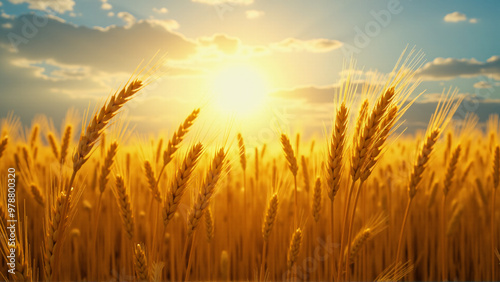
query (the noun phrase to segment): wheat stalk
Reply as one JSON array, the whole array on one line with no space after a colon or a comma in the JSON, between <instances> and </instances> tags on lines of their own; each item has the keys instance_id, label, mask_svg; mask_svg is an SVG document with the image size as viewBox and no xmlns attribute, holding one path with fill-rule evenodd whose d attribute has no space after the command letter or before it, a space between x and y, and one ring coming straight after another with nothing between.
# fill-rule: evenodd
<instances>
[{"instance_id":1,"label":"wheat stalk","mask_svg":"<svg viewBox=\"0 0 500 282\"><path fill-rule=\"evenodd\" d=\"M48 133L48 135L47 137L52 150L53 154L56 159L59 159L59 155L58 148L54 135L52 133Z\"/></svg>"},{"instance_id":2,"label":"wheat stalk","mask_svg":"<svg viewBox=\"0 0 500 282\"><path fill-rule=\"evenodd\" d=\"M135 248L134 255L134 264L136 272L137 279L140 281L150 281L149 270L147 265L147 261L145 253L141 245L137 244Z\"/></svg>"},{"instance_id":3,"label":"wheat stalk","mask_svg":"<svg viewBox=\"0 0 500 282\"><path fill-rule=\"evenodd\" d=\"M302 241L302 232L300 228L298 228L293 234L292 238L288 252L287 259L287 265L288 269L291 269L296 261L297 261L299 253L300 253L300 249Z\"/></svg>"},{"instance_id":4,"label":"wheat stalk","mask_svg":"<svg viewBox=\"0 0 500 282\"><path fill-rule=\"evenodd\" d=\"M317 177L315 184L315 186L313 196L313 204L312 209L313 217L316 222L318 222L320 218L321 202L321 181L319 177Z\"/></svg>"},{"instance_id":5,"label":"wheat stalk","mask_svg":"<svg viewBox=\"0 0 500 282\"><path fill-rule=\"evenodd\" d=\"M32 194L36 202L42 206L43 208L45 205L45 197L44 197L42 192L38 186L35 184L33 183L30 185Z\"/></svg>"},{"instance_id":6,"label":"wheat stalk","mask_svg":"<svg viewBox=\"0 0 500 282\"><path fill-rule=\"evenodd\" d=\"M270 233L273 227L277 214L279 201L278 200L278 195L275 193L271 199L270 199L265 217L264 223L262 228L262 232L264 241L268 241Z\"/></svg>"},{"instance_id":7,"label":"wheat stalk","mask_svg":"<svg viewBox=\"0 0 500 282\"><path fill-rule=\"evenodd\" d=\"M61 236L65 227L67 221L67 217L63 214L63 209L67 202L71 201L65 193L61 192L58 196L52 208L50 209L48 223L46 227L46 232L44 248L44 271L46 280L51 280L53 275L53 271L55 266L54 262L56 254L56 247L58 244L62 244Z\"/></svg>"},{"instance_id":8,"label":"wheat stalk","mask_svg":"<svg viewBox=\"0 0 500 282\"><path fill-rule=\"evenodd\" d=\"M162 201L161 196L157 184L157 180L156 180L152 166L150 162L146 160L144 163L144 168L148 184L148 186L152 193L155 200L156 199L160 204Z\"/></svg>"},{"instance_id":9,"label":"wheat stalk","mask_svg":"<svg viewBox=\"0 0 500 282\"><path fill-rule=\"evenodd\" d=\"M222 147L216 154L202 184L201 188L197 196L194 204L191 208L188 213L188 222L187 224L188 228L187 232L188 236L191 236L197 226L199 221L203 215L204 211L208 206L211 198L215 191L216 186L221 176L223 169L226 157L226 153Z\"/></svg>"},{"instance_id":10,"label":"wheat stalk","mask_svg":"<svg viewBox=\"0 0 500 282\"><path fill-rule=\"evenodd\" d=\"M101 169L101 173L99 179L99 187L100 193L103 193L105 189L109 179L108 177L110 172L111 172L111 168L114 162L114 158L116 154L118 146L117 142L113 142L110 146L105 158L104 163Z\"/></svg>"},{"instance_id":11,"label":"wheat stalk","mask_svg":"<svg viewBox=\"0 0 500 282\"><path fill-rule=\"evenodd\" d=\"M309 175L307 167L307 163L306 159L304 155L301 156L301 160L302 170L303 174L304 188L306 192L309 192L310 188L310 184Z\"/></svg>"},{"instance_id":12,"label":"wheat stalk","mask_svg":"<svg viewBox=\"0 0 500 282\"><path fill-rule=\"evenodd\" d=\"M4 136L6 137L3 137L0 143L0 158L2 157L4 152L6 149L8 142L8 136Z\"/></svg>"},{"instance_id":13,"label":"wheat stalk","mask_svg":"<svg viewBox=\"0 0 500 282\"><path fill-rule=\"evenodd\" d=\"M120 209L120 213L124 227L127 233L128 239L132 239L134 235L134 218L131 205L130 199L126 189L123 177L117 174L116 179L116 197L118 205Z\"/></svg>"},{"instance_id":14,"label":"wheat stalk","mask_svg":"<svg viewBox=\"0 0 500 282\"><path fill-rule=\"evenodd\" d=\"M240 158L240 163L243 170L244 172L246 169L246 151L244 141L242 136L241 133L238 133L237 137L238 141L239 154Z\"/></svg>"},{"instance_id":15,"label":"wheat stalk","mask_svg":"<svg viewBox=\"0 0 500 282\"><path fill-rule=\"evenodd\" d=\"M416 193L419 184L421 180L426 167L429 160L435 144L439 138L440 130L435 128L427 137L425 142L417 158L417 160L414 166L411 174L409 183L408 187L408 191L410 199L414 197Z\"/></svg>"},{"instance_id":16,"label":"wheat stalk","mask_svg":"<svg viewBox=\"0 0 500 282\"><path fill-rule=\"evenodd\" d=\"M200 109L195 109L184 121L179 127L177 131L173 135L171 139L168 144L167 148L164 152L163 157L163 161L164 161L163 165L166 166L173 158L174 153L178 150L178 147L194 122L199 115Z\"/></svg>"},{"instance_id":17,"label":"wheat stalk","mask_svg":"<svg viewBox=\"0 0 500 282\"><path fill-rule=\"evenodd\" d=\"M174 180L171 185L166 198L164 202L164 207L162 212L165 228L174 215L180 202L183 195L187 187L187 184L192 172L194 169L202 152L203 148L202 143L198 143L191 148L191 149L184 160L181 166L177 171Z\"/></svg>"},{"instance_id":18,"label":"wheat stalk","mask_svg":"<svg viewBox=\"0 0 500 282\"><path fill-rule=\"evenodd\" d=\"M356 136L355 148L351 160L351 174L354 182L362 176L362 169L367 162L370 155L371 149L375 141L380 122L385 115L395 96L395 89L392 87L386 90L383 95L381 95L368 117L364 122L360 132L360 136Z\"/></svg>"},{"instance_id":19,"label":"wheat stalk","mask_svg":"<svg viewBox=\"0 0 500 282\"><path fill-rule=\"evenodd\" d=\"M288 163L289 168L293 176L296 177L298 170L297 160L294 154L294 152L289 139L287 135L285 134L281 134L281 142L285 157Z\"/></svg>"},{"instance_id":20,"label":"wheat stalk","mask_svg":"<svg viewBox=\"0 0 500 282\"><path fill-rule=\"evenodd\" d=\"M71 125L67 125L65 129L63 137L61 143L61 148L60 161L63 165L65 162L68 151L69 146L71 139L72 127Z\"/></svg>"},{"instance_id":21,"label":"wheat stalk","mask_svg":"<svg viewBox=\"0 0 500 282\"><path fill-rule=\"evenodd\" d=\"M342 176L343 168L343 160L346 136L347 130L347 126L349 111L345 104L346 103L342 103L338 110L336 115L335 124L328 150L327 170L327 174L328 196L332 202L336 194L340 187L340 180Z\"/></svg>"},{"instance_id":22,"label":"wheat stalk","mask_svg":"<svg viewBox=\"0 0 500 282\"><path fill-rule=\"evenodd\" d=\"M207 240L210 243L212 240L214 236L214 229L213 216L210 208L208 207L205 212L204 214Z\"/></svg>"},{"instance_id":23,"label":"wheat stalk","mask_svg":"<svg viewBox=\"0 0 500 282\"><path fill-rule=\"evenodd\" d=\"M448 166L444 182L443 191L445 196L445 198L448 193L450 188L451 188L453 178L455 174L455 172L459 158L461 150L461 146L459 144L456 149L454 151L452 155L452 157L448 165Z\"/></svg>"},{"instance_id":24,"label":"wheat stalk","mask_svg":"<svg viewBox=\"0 0 500 282\"><path fill-rule=\"evenodd\" d=\"M118 92L111 96L107 104L102 107L99 112L94 115L83 134L80 137L77 147L77 149L73 157L73 170L75 174L88 159L89 155L95 144L113 117L116 116L125 103L132 99L138 91L142 89L144 85L142 81L137 79L130 81Z\"/></svg>"}]
</instances>

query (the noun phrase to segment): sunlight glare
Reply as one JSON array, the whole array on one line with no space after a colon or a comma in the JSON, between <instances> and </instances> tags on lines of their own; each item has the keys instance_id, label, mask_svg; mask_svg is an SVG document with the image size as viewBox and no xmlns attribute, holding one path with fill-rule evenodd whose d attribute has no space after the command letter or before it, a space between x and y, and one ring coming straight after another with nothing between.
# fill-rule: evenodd
<instances>
[{"instance_id":1,"label":"sunlight glare","mask_svg":"<svg viewBox=\"0 0 500 282\"><path fill-rule=\"evenodd\" d=\"M211 81L216 104L219 110L233 112L239 115L250 115L255 114L264 107L266 101L267 87L265 79L257 69L247 65L234 65L222 69L215 73Z\"/></svg>"}]
</instances>

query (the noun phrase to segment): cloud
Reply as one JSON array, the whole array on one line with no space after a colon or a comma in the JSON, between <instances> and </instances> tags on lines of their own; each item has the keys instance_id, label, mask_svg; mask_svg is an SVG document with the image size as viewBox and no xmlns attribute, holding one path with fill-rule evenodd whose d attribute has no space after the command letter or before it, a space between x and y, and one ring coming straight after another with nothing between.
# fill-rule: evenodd
<instances>
[{"instance_id":1,"label":"cloud","mask_svg":"<svg viewBox=\"0 0 500 282\"><path fill-rule=\"evenodd\" d=\"M153 8L153 10L152 8L153 12L160 14L164 14L168 12L167 8L163 7L159 9L157 8Z\"/></svg>"},{"instance_id":2,"label":"cloud","mask_svg":"<svg viewBox=\"0 0 500 282\"><path fill-rule=\"evenodd\" d=\"M2 4L4 3L0 2L0 7L4 5Z\"/></svg>"},{"instance_id":3,"label":"cloud","mask_svg":"<svg viewBox=\"0 0 500 282\"><path fill-rule=\"evenodd\" d=\"M192 0L192 2L201 3L211 5L234 4L235 5L250 5L254 3L254 0Z\"/></svg>"},{"instance_id":4,"label":"cloud","mask_svg":"<svg viewBox=\"0 0 500 282\"><path fill-rule=\"evenodd\" d=\"M41 10L45 11L52 10L58 13L63 13L67 11L73 11L73 8L75 4L76 3L72 0L56 0L58 1L52 0L9 0L11 3L16 4L28 3L29 4L28 8L30 9L37 10Z\"/></svg>"},{"instance_id":5,"label":"cloud","mask_svg":"<svg viewBox=\"0 0 500 282\"><path fill-rule=\"evenodd\" d=\"M114 12L108 12L107 16L109 17L113 17L115 15Z\"/></svg>"},{"instance_id":6,"label":"cloud","mask_svg":"<svg viewBox=\"0 0 500 282\"><path fill-rule=\"evenodd\" d=\"M256 19L261 17L264 16L265 12L264 11L254 10L248 10L245 12L247 19Z\"/></svg>"},{"instance_id":7,"label":"cloud","mask_svg":"<svg viewBox=\"0 0 500 282\"><path fill-rule=\"evenodd\" d=\"M198 40L201 45L207 47L211 46L224 53L229 54L234 54L237 52L240 45L240 40L236 38L223 34L216 34L210 37L203 37Z\"/></svg>"},{"instance_id":8,"label":"cloud","mask_svg":"<svg viewBox=\"0 0 500 282\"><path fill-rule=\"evenodd\" d=\"M12 29L0 29L0 49L4 49L14 51L22 57L32 61L41 61L49 59L61 64L87 66L97 70L108 72L127 72L134 69L139 62L150 58L159 51L167 54L168 60L185 60L195 55L197 51L197 42L186 38L182 35L167 29L165 25L173 23L167 22L145 20L137 22L128 27L112 26L100 30L61 22L54 19L46 19L46 24L40 27L27 38L23 37L23 28L26 22L34 23L41 20L31 14L9 19L0 19L0 24L11 23Z\"/></svg>"},{"instance_id":9,"label":"cloud","mask_svg":"<svg viewBox=\"0 0 500 282\"><path fill-rule=\"evenodd\" d=\"M127 12L119 12L116 16L122 19L123 19L126 24L127 27L129 27L133 25L136 21L136 18L131 14Z\"/></svg>"},{"instance_id":10,"label":"cloud","mask_svg":"<svg viewBox=\"0 0 500 282\"><path fill-rule=\"evenodd\" d=\"M468 19L466 15L457 11L455 11L455 12L447 14L444 18L444 21L447 22L455 23L469 20L469 23L477 23L479 19L473 18Z\"/></svg>"},{"instance_id":11,"label":"cloud","mask_svg":"<svg viewBox=\"0 0 500 282\"><path fill-rule=\"evenodd\" d=\"M481 89L492 88L492 84L488 82L484 81L478 81L480 82L476 82L473 86L475 88Z\"/></svg>"},{"instance_id":12,"label":"cloud","mask_svg":"<svg viewBox=\"0 0 500 282\"><path fill-rule=\"evenodd\" d=\"M426 64L417 72L417 76L425 80L448 80L460 77L472 77L484 75L492 78L496 80L500 80L500 56L492 56L484 62L477 61L476 59L437 58Z\"/></svg>"},{"instance_id":13,"label":"cloud","mask_svg":"<svg viewBox=\"0 0 500 282\"><path fill-rule=\"evenodd\" d=\"M101 6L101 9L106 10L110 10L112 9L112 5L106 2L103 2Z\"/></svg>"},{"instance_id":14,"label":"cloud","mask_svg":"<svg viewBox=\"0 0 500 282\"><path fill-rule=\"evenodd\" d=\"M464 14L457 11L455 11L455 12L447 14L444 18L444 21L447 22L456 22L465 21L467 20L467 16Z\"/></svg>"},{"instance_id":15,"label":"cloud","mask_svg":"<svg viewBox=\"0 0 500 282\"><path fill-rule=\"evenodd\" d=\"M328 52L339 48L344 44L337 40L332 40L323 38L307 40L302 40L294 38L287 38L280 42L273 44L274 47L280 50L285 51L306 51L318 53L321 52Z\"/></svg>"}]
</instances>

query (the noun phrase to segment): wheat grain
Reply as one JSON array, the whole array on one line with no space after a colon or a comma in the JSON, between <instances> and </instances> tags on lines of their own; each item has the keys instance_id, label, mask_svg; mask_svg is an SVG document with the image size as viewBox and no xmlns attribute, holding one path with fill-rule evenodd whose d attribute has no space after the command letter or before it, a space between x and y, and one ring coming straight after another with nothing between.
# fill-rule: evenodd
<instances>
[{"instance_id":1,"label":"wheat grain","mask_svg":"<svg viewBox=\"0 0 500 282\"><path fill-rule=\"evenodd\" d=\"M77 147L77 149L73 157L73 170L75 174L88 159L90 153L96 143L104 130L108 125L112 118L116 116L125 103L132 99L144 86L142 81L138 79L134 79L126 84L120 91L111 96L107 104L102 107L99 112L94 115L83 134L80 137Z\"/></svg>"},{"instance_id":2,"label":"wheat grain","mask_svg":"<svg viewBox=\"0 0 500 282\"><path fill-rule=\"evenodd\" d=\"M65 163L66 158L68 151L69 146L71 139L72 127L71 125L67 125L64 131L64 134L61 143L61 148L60 161L61 163Z\"/></svg>"},{"instance_id":3,"label":"wheat grain","mask_svg":"<svg viewBox=\"0 0 500 282\"><path fill-rule=\"evenodd\" d=\"M244 171L246 170L246 151L244 141L242 136L241 133L238 133L237 137L238 141L239 154L240 158L240 162L241 166Z\"/></svg>"},{"instance_id":4,"label":"wheat grain","mask_svg":"<svg viewBox=\"0 0 500 282\"><path fill-rule=\"evenodd\" d=\"M156 199L160 204L162 201L161 196L157 184L157 180L156 180L152 166L150 162L146 160L144 163L144 168L148 184L148 186L152 193L155 200Z\"/></svg>"},{"instance_id":5,"label":"wheat grain","mask_svg":"<svg viewBox=\"0 0 500 282\"><path fill-rule=\"evenodd\" d=\"M417 158L417 160L413 168L412 172L410 176L410 181L408 187L409 197L412 198L415 196L417 189L418 185L420 182L425 169L429 160L435 144L436 143L440 133L440 129L434 129L427 137L425 142Z\"/></svg>"},{"instance_id":6,"label":"wheat grain","mask_svg":"<svg viewBox=\"0 0 500 282\"><path fill-rule=\"evenodd\" d=\"M278 200L278 195L275 193L269 202L267 210L265 217L264 223L262 228L262 232L264 241L268 241L270 233L273 227L277 214L279 201Z\"/></svg>"},{"instance_id":7,"label":"wheat grain","mask_svg":"<svg viewBox=\"0 0 500 282\"><path fill-rule=\"evenodd\" d=\"M3 155L4 151L5 151L8 144L8 136L4 136L6 137L3 137L0 143L0 160Z\"/></svg>"},{"instance_id":8,"label":"wheat grain","mask_svg":"<svg viewBox=\"0 0 500 282\"><path fill-rule=\"evenodd\" d=\"M120 213L125 230L129 239L132 239L134 236L134 219L130 199L126 189L123 177L117 174L116 179L116 197L118 205L120 209Z\"/></svg>"},{"instance_id":9,"label":"wheat grain","mask_svg":"<svg viewBox=\"0 0 500 282\"><path fill-rule=\"evenodd\" d=\"M212 240L214 236L214 231L213 216L210 208L207 208L204 214L207 240L210 243Z\"/></svg>"},{"instance_id":10,"label":"wheat grain","mask_svg":"<svg viewBox=\"0 0 500 282\"><path fill-rule=\"evenodd\" d=\"M134 257L134 264L136 272L136 275L139 281L149 281L149 271L146 258L145 253L141 245L137 244L135 248Z\"/></svg>"},{"instance_id":11,"label":"wheat grain","mask_svg":"<svg viewBox=\"0 0 500 282\"><path fill-rule=\"evenodd\" d=\"M168 144L167 148L164 152L163 156L164 166L166 166L172 159L174 154L178 149L178 147L191 127L198 116L200 112L200 109L196 109L192 111L192 112L179 127L177 131L173 135L171 139Z\"/></svg>"},{"instance_id":12,"label":"wheat grain","mask_svg":"<svg viewBox=\"0 0 500 282\"><path fill-rule=\"evenodd\" d=\"M365 120L361 129L359 137L356 135L355 149L352 155L351 162L351 174L354 182L362 176L362 168L367 162L370 155L369 153L375 141L378 128L381 121L395 96L395 89L392 87L385 91L383 95L381 95L369 116Z\"/></svg>"},{"instance_id":13,"label":"wheat grain","mask_svg":"<svg viewBox=\"0 0 500 282\"><path fill-rule=\"evenodd\" d=\"M313 204L312 209L313 217L316 222L318 222L320 218L321 204L321 181L319 177L317 177L315 184L315 186L313 196Z\"/></svg>"},{"instance_id":14,"label":"wheat grain","mask_svg":"<svg viewBox=\"0 0 500 282\"><path fill-rule=\"evenodd\" d=\"M54 135L52 133L48 133L48 135L47 137L50 145L52 149L53 154L56 159L59 159L59 155L58 148Z\"/></svg>"},{"instance_id":15,"label":"wheat grain","mask_svg":"<svg viewBox=\"0 0 500 282\"><path fill-rule=\"evenodd\" d=\"M45 197L44 197L42 192L38 186L35 184L33 183L30 185L32 194L36 202L42 206L43 208L45 205Z\"/></svg>"},{"instance_id":16,"label":"wheat grain","mask_svg":"<svg viewBox=\"0 0 500 282\"><path fill-rule=\"evenodd\" d=\"M187 232L188 236L191 236L197 226L199 221L202 217L203 213L210 203L210 199L214 193L217 183L221 176L223 169L226 157L226 153L222 147L217 153L214 158L209 169L199 192L197 196L194 204L188 213L188 230Z\"/></svg>"},{"instance_id":17,"label":"wheat grain","mask_svg":"<svg viewBox=\"0 0 500 282\"><path fill-rule=\"evenodd\" d=\"M287 259L287 265L288 269L291 269L296 261L297 261L301 246L302 240L302 232L300 228L298 228L293 234L292 238L288 252Z\"/></svg>"},{"instance_id":18,"label":"wheat grain","mask_svg":"<svg viewBox=\"0 0 500 282\"><path fill-rule=\"evenodd\" d=\"M44 272L46 280L50 280L52 279L56 249L56 245L62 243L61 236L66 220L63 211L64 206L69 199L65 193L61 192L58 196L53 206L49 212L49 220L46 228L46 232L44 248Z\"/></svg>"},{"instance_id":19,"label":"wheat grain","mask_svg":"<svg viewBox=\"0 0 500 282\"><path fill-rule=\"evenodd\" d=\"M170 220L171 220L175 213L183 195L187 187L187 184L192 172L194 169L202 152L203 148L202 144L198 143L192 147L183 162L181 166L177 171L174 180L171 185L169 190L167 193L167 197L164 202L163 215L164 225L167 226Z\"/></svg>"},{"instance_id":20,"label":"wheat grain","mask_svg":"<svg viewBox=\"0 0 500 282\"><path fill-rule=\"evenodd\" d=\"M448 165L446 176L444 182L443 193L444 191L445 197L448 193L450 188L451 188L452 182L455 172L461 150L461 146L459 144L456 149L454 151L451 159Z\"/></svg>"},{"instance_id":21,"label":"wheat grain","mask_svg":"<svg viewBox=\"0 0 500 282\"><path fill-rule=\"evenodd\" d=\"M281 142L285 157L288 163L289 168L293 176L296 177L298 170L297 160L295 156L289 139L287 135L285 134L281 134Z\"/></svg>"},{"instance_id":22,"label":"wheat grain","mask_svg":"<svg viewBox=\"0 0 500 282\"><path fill-rule=\"evenodd\" d=\"M342 103L337 112L334 129L332 135L328 149L327 174L328 196L332 202L336 194L340 187L340 179L342 178L343 166L343 160L347 129L347 126L349 111L345 103Z\"/></svg>"},{"instance_id":23,"label":"wheat grain","mask_svg":"<svg viewBox=\"0 0 500 282\"><path fill-rule=\"evenodd\" d=\"M309 175L307 167L307 163L306 159L304 155L302 155L301 158L301 162L302 170L303 174L304 188L306 192L309 192L310 188L310 184Z\"/></svg>"},{"instance_id":24,"label":"wheat grain","mask_svg":"<svg viewBox=\"0 0 500 282\"><path fill-rule=\"evenodd\" d=\"M110 146L105 158L104 163L101 169L101 174L99 180L99 187L100 193L103 193L105 189L109 179L108 178L110 171L111 173L111 168L114 162L114 158L116 154L118 146L117 142L113 142Z\"/></svg>"}]
</instances>

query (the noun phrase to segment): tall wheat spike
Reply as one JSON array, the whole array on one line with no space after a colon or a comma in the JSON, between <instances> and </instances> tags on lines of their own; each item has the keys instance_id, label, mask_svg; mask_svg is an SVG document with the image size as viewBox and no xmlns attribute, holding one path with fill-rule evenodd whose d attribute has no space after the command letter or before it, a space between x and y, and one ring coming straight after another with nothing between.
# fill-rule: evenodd
<instances>
[{"instance_id":1,"label":"tall wheat spike","mask_svg":"<svg viewBox=\"0 0 500 282\"><path fill-rule=\"evenodd\" d=\"M45 279L50 280L52 279L53 269L55 267L54 262L56 250L55 251L57 244L62 244L61 239L62 230L63 230L66 223L67 219L62 212L62 210L66 202L70 200L64 192L61 192L58 196L53 206L50 210L49 213L48 223L46 227L46 232L44 248L44 269Z\"/></svg>"},{"instance_id":2,"label":"tall wheat spike","mask_svg":"<svg viewBox=\"0 0 500 282\"><path fill-rule=\"evenodd\" d=\"M320 217L321 205L321 199L322 201L321 192L321 181L319 177L316 178L313 196L313 202L312 209L313 217L316 222L319 222Z\"/></svg>"},{"instance_id":3,"label":"tall wheat spike","mask_svg":"<svg viewBox=\"0 0 500 282\"><path fill-rule=\"evenodd\" d=\"M332 135L328 149L327 173L328 195L332 202L336 194L340 187L340 180L342 176L343 168L343 160L345 144L346 140L347 128L347 123L348 119L349 111L345 103L342 103L337 112L334 129Z\"/></svg>"},{"instance_id":4,"label":"tall wheat spike","mask_svg":"<svg viewBox=\"0 0 500 282\"><path fill-rule=\"evenodd\" d=\"M7 147L8 141L8 136L4 136L6 137L3 137L0 143L0 160L3 155L3 154Z\"/></svg>"},{"instance_id":5,"label":"tall wheat spike","mask_svg":"<svg viewBox=\"0 0 500 282\"><path fill-rule=\"evenodd\" d=\"M141 245L137 244L135 248L134 255L134 263L136 275L138 280L141 281L150 281L149 269L148 268L146 256L144 251Z\"/></svg>"},{"instance_id":6,"label":"tall wheat spike","mask_svg":"<svg viewBox=\"0 0 500 282\"><path fill-rule=\"evenodd\" d=\"M156 199L160 204L162 201L160 191L159 191L157 183L152 166L150 162L146 160L144 163L144 168L148 184L148 186L152 193L155 200Z\"/></svg>"},{"instance_id":7,"label":"tall wheat spike","mask_svg":"<svg viewBox=\"0 0 500 282\"><path fill-rule=\"evenodd\" d=\"M167 194L162 212L165 227L169 222L173 217L175 213L183 195L187 187L188 181L198 161L203 149L202 143L198 143L193 146L185 158L181 166L177 171L174 179Z\"/></svg>"},{"instance_id":8,"label":"tall wheat spike","mask_svg":"<svg viewBox=\"0 0 500 282\"><path fill-rule=\"evenodd\" d=\"M110 146L107 153L105 158L104 163L101 169L101 173L99 179L99 187L100 193L103 193L105 189L109 179L108 177L114 162L114 158L116 154L118 146L118 142L113 142Z\"/></svg>"},{"instance_id":9,"label":"tall wheat spike","mask_svg":"<svg viewBox=\"0 0 500 282\"><path fill-rule=\"evenodd\" d=\"M116 179L116 196L118 205L120 209L120 213L125 230L129 239L132 239L134 236L134 226L135 226L133 213L132 210L130 198L127 192L124 181L123 177L117 174Z\"/></svg>"},{"instance_id":10,"label":"tall wheat spike","mask_svg":"<svg viewBox=\"0 0 500 282\"><path fill-rule=\"evenodd\" d=\"M300 228L298 228L293 234L292 238L288 252L287 259L287 266L290 270L292 268L294 264L297 260L299 255L302 241L302 232Z\"/></svg>"},{"instance_id":11,"label":"tall wheat spike","mask_svg":"<svg viewBox=\"0 0 500 282\"><path fill-rule=\"evenodd\" d=\"M127 102L133 98L144 86L143 82L139 79L135 79L130 81L118 92L111 96L108 102L93 116L84 133L80 137L75 154L73 156L73 168L75 174L88 159L89 155L105 128L107 127L111 120Z\"/></svg>"},{"instance_id":12,"label":"tall wheat spike","mask_svg":"<svg viewBox=\"0 0 500 282\"><path fill-rule=\"evenodd\" d=\"M72 129L72 125L67 125L65 129L63 137L61 141L61 150L60 161L61 163L65 163L67 154L71 139Z\"/></svg>"},{"instance_id":13,"label":"tall wheat spike","mask_svg":"<svg viewBox=\"0 0 500 282\"><path fill-rule=\"evenodd\" d=\"M200 190L197 196L194 204L191 208L188 213L188 230L187 232L188 236L191 236L197 226L199 221L203 215L204 211L209 206L210 200L213 195L215 191L216 186L221 176L223 169L226 157L226 153L222 147L216 154L207 173L203 182Z\"/></svg>"},{"instance_id":14,"label":"tall wheat spike","mask_svg":"<svg viewBox=\"0 0 500 282\"><path fill-rule=\"evenodd\" d=\"M278 195L275 193L269 202L266 214L265 213L265 218L264 223L262 228L262 232L264 241L268 241L270 233L273 227L277 214L279 201L278 200Z\"/></svg>"}]
</instances>

